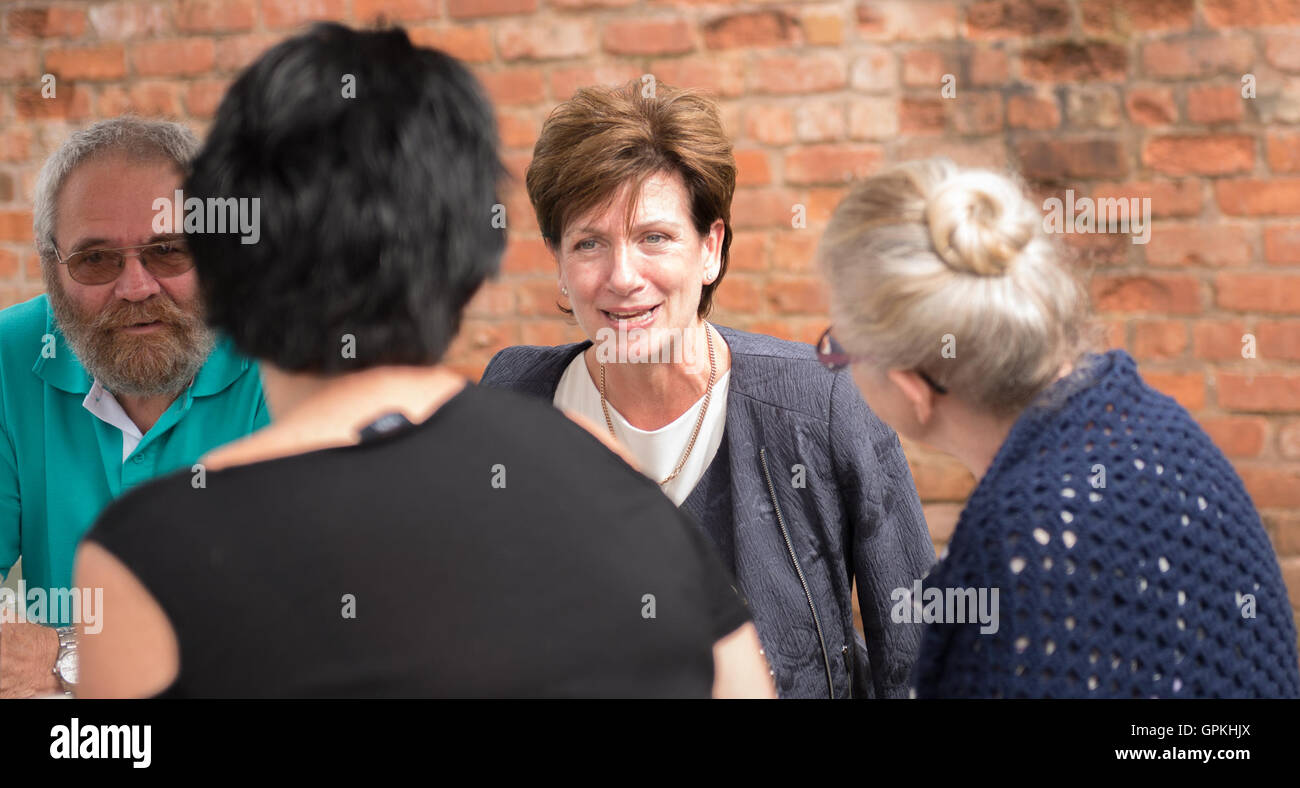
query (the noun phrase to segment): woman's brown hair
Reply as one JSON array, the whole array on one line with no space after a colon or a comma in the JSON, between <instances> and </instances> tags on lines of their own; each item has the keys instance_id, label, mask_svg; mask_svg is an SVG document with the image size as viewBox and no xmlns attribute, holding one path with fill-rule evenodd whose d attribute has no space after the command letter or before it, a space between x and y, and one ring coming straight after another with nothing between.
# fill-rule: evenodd
<instances>
[{"instance_id":1,"label":"woman's brown hair","mask_svg":"<svg viewBox=\"0 0 1300 788\"><path fill-rule=\"evenodd\" d=\"M690 198L692 222L697 232L704 236L718 218L725 224L718 277L703 287L698 313L702 318L710 312L714 292L727 270L731 239L730 210L737 170L730 141L726 135L715 102L694 91L634 80L621 87L583 87L551 113L541 131L526 176L526 186L544 239L553 250L559 245L566 222L611 199L624 184L632 185L626 220L630 228L642 184L653 175L665 171L681 175Z\"/></svg>"}]
</instances>

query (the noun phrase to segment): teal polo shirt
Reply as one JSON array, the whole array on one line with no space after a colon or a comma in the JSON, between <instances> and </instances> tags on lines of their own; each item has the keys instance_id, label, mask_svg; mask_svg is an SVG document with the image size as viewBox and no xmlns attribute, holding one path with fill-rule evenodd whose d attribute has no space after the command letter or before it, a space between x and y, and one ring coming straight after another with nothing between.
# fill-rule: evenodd
<instances>
[{"instance_id":1,"label":"teal polo shirt","mask_svg":"<svg viewBox=\"0 0 1300 788\"><path fill-rule=\"evenodd\" d=\"M213 448L238 439L268 423L269 416L256 363L236 353L228 338L220 340L190 385L163 414L124 461L122 431L98 418L82 405L94 382L76 357L57 326L46 294L0 311L0 578L7 573L21 555L26 588L71 589L74 554L80 540L109 501L144 482L179 469L189 470L198 459ZM71 622L50 620L43 623L66 624Z\"/></svg>"}]
</instances>

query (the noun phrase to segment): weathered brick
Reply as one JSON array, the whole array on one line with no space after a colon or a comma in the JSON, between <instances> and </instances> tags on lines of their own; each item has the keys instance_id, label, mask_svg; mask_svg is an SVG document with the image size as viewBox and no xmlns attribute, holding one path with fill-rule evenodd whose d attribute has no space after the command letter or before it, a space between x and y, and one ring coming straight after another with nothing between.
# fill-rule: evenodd
<instances>
[{"instance_id":1,"label":"weathered brick","mask_svg":"<svg viewBox=\"0 0 1300 788\"><path fill-rule=\"evenodd\" d=\"M345 17L348 11L346 0L261 0L261 13L264 24L271 29L296 27L310 21L323 20L335 20ZM487 2L490 0L475 0L475 2ZM453 5L458 0L448 0Z\"/></svg>"},{"instance_id":2,"label":"weathered brick","mask_svg":"<svg viewBox=\"0 0 1300 788\"><path fill-rule=\"evenodd\" d=\"M802 94L842 89L847 81L846 67L842 59L835 55L821 54L806 56L772 56L759 59L755 65L753 86L758 93L777 94Z\"/></svg>"},{"instance_id":3,"label":"weathered brick","mask_svg":"<svg viewBox=\"0 0 1300 788\"><path fill-rule=\"evenodd\" d=\"M1189 29L1195 18L1195 0L1084 0L1080 5L1081 22L1084 31L1091 34L1114 35L1126 36L1136 31Z\"/></svg>"},{"instance_id":4,"label":"weathered brick","mask_svg":"<svg viewBox=\"0 0 1300 788\"><path fill-rule=\"evenodd\" d=\"M1158 87L1147 87L1145 88L1132 88L1127 91L1125 105L1130 119L1135 123L1145 126L1154 126L1172 124L1178 121L1178 111L1171 89Z\"/></svg>"},{"instance_id":5,"label":"weathered brick","mask_svg":"<svg viewBox=\"0 0 1300 788\"><path fill-rule=\"evenodd\" d=\"M5 127L0 127L0 161L15 162L25 161L29 158L33 139L31 129L23 125L13 124Z\"/></svg>"},{"instance_id":6,"label":"weathered brick","mask_svg":"<svg viewBox=\"0 0 1300 788\"><path fill-rule=\"evenodd\" d=\"M783 10L771 9L728 14L702 23L701 30L705 44L709 49L759 48L791 45L795 41L799 26L795 18Z\"/></svg>"},{"instance_id":7,"label":"weathered brick","mask_svg":"<svg viewBox=\"0 0 1300 788\"><path fill-rule=\"evenodd\" d=\"M619 55L655 55L687 53L695 49L691 26L683 19L654 19L622 19L605 24L603 35L603 45L606 52Z\"/></svg>"},{"instance_id":8,"label":"weathered brick","mask_svg":"<svg viewBox=\"0 0 1300 788\"><path fill-rule=\"evenodd\" d=\"M1215 183L1215 194L1220 210L1230 215L1300 215L1300 178L1284 178L1268 179L1242 178L1220 180Z\"/></svg>"},{"instance_id":9,"label":"weathered brick","mask_svg":"<svg viewBox=\"0 0 1300 788\"><path fill-rule=\"evenodd\" d=\"M755 141L770 145L787 145L795 140L795 113L790 106L763 104L751 104L744 111L744 121L747 137Z\"/></svg>"},{"instance_id":10,"label":"weathered brick","mask_svg":"<svg viewBox=\"0 0 1300 788\"><path fill-rule=\"evenodd\" d=\"M1118 127L1121 123L1120 96L1117 88L1107 85L1081 85L1069 87L1066 91L1066 117L1070 126L1080 129L1109 129Z\"/></svg>"},{"instance_id":11,"label":"weathered brick","mask_svg":"<svg viewBox=\"0 0 1300 788\"><path fill-rule=\"evenodd\" d=\"M109 80L122 78L126 72L125 49L119 44L106 44L96 46L49 50L45 54L45 69L60 79L73 80Z\"/></svg>"},{"instance_id":12,"label":"weathered brick","mask_svg":"<svg viewBox=\"0 0 1300 788\"><path fill-rule=\"evenodd\" d=\"M589 20L579 19L540 24L532 20L503 22L496 25L497 50L504 60L532 59L541 60L574 58L587 56L594 53L597 39L594 23Z\"/></svg>"},{"instance_id":13,"label":"weathered brick","mask_svg":"<svg viewBox=\"0 0 1300 788\"><path fill-rule=\"evenodd\" d=\"M1046 130L1058 128L1061 122L1061 112L1056 100L1049 90L1038 93L1025 92L1013 95L1007 101L1007 125L1013 128L1019 128L1039 130Z\"/></svg>"},{"instance_id":14,"label":"weathered brick","mask_svg":"<svg viewBox=\"0 0 1300 788\"><path fill-rule=\"evenodd\" d=\"M1236 273L1222 273L1215 278L1216 302L1219 307L1229 310L1280 314L1300 312L1300 275Z\"/></svg>"},{"instance_id":15,"label":"weathered brick","mask_svg":"<svg viewBox=\"0 0 1300 788\"><path fill-rule=\"evenodd\" d=\"M945 75L958 71L955 55L928 49L916 49L904 53L902 60L902 82L904 86L932 88L939 90Z\"/></svg>"},{"instance_id":16,"label":"weathered brick","mask_svg":"<svg viewBox=\"0 0 1300 788\"><path fill-rule=\"evenodd\" d=\"M902 98L898 106L899 128L903 133L941 133L946 127L946 113L951 101L937 98Z\"/></svg>"},{"instance_id":17,"label":"weathered brick","mask_svg":"<svg viewBox=\"0 0 1300 788\"><path fill-rule=\"evenodd\" d=\"M33 234L32 224L33 218L30 210L0 210L0 241L7 241L28 242L32 240Z\"/></svg>"},{"instance_id":18,"label":"weathered brick","mask_svg":"<svg viewBox=\"0 0 1300 788\"><path fill-rule=\"evenodd\" d=\"M858 145L807 145L786 155L784 162L784 170L787 183L801 184L846 182L870 174L877 170L883 160L883 150L877 146Z\"/></svg>"},{"instance_id":19,"label":"weathered brick","mask_svg":"<svg viewBox=\"0 0 1300 788\"><path fill-rule=\"evenodd\" d=\"M956 2L944 2L933 0L876 0L872 2L861 2L856 7L857 30L861 37L871 40L907 40L912 41L956 38L960 28L958 8Z\"/></svg>"},{"instance_id":20,"label":"weathered brick","mask_svg":"<svg viewBox=\"0 0 1300 788\"><path fill-rule=\"evenodd\" d=\"M452 17L458 19L476 17L495 16L532 13L538 9L538 0L446 0L448 14Z\"/></svg>"},{"instance_id":21,"label":"weathered brick","mask_svg":"<svg viewBox=\"0 0 1300 788\"><path fill-rule=\"evenodd\" d=\"M1253 169L1255 160L1255 141L1253 136L1242 134L1223 134L1219 135L1182 135L1158 136L1149 138L1143 148L1142 159L1144 165L1160 173L1172 175L1220 175L1247 172Z\"/></svg>"},{"instance_id":22,"label":"weathered brick","mask_svg":"<svg viewBox=\"0 0 1300 788\"><path fill-rule=\"evenodd\" d=\"M1123 81L1127 67L1127 50L1114 43L1099 40L1079 41L1068 41L1037 45L1024 50L1021 55L1022 74L1028 81L1059 82L1102 81Z\"/></svg>"},{"instance_id":23,"label":"weathered brick","mask_svg":"<svg viewBox=\"0 0 1300 788\"><path fill-rule=\"evenodd\" d=\"M1185 352L1188 344L1187 327L1182 321L1153 320L1134 321L1134 333L1133 356L1140 360L1171 360L1181 357Z\"/></svg>"},{"instance_id":24,"label":"weathered brick","mask_svg":"<svg viewBox=\"0 0 1300 788\"><path fill-rule=\"evenodd\" d=\"M0 47L0 83L7 82L27 82L36 80L40 73L38 66L38 53L34 48Z\"/></svg>"},{"instance_id":25,"label":"weathered brick","mask_svg":"<svg viewBox=\"0 0 1300 788\"><path fill-rule=\"evenodd\" d=\"M847 125L845 109L839 101L804 102L796 118L796 135L798 140L805 143L841 141L847 134Z\"/></svg>"},{"instance_id":26,"label":"weathered brick","mask_svg":"<svg viewBox=\"0 0 1300 788\"><path fill-rule=\"evenodd\" d=\"M20 88L15 91L14 104L17 117L23 119L59 119L73 121L85 120L92 115L92 93L90 87L80 84L59 83L55 97L45 98L41 90L36 88ZM30 193L30 189L24 189L24 193Z\"/></svg>"},{"instance_id":27,"label":"weathered brick","mask_svg":"<svg viewBox=\"0 0 1300 788\"><path fill-rule=\"evenodd\" d=\"M1300 320L1260 320L1256 329L1257 344L1257 352L1260 358L1276 360L1300 361Z\"/></svg>"},{"instance_id":28,"label":"weathered brick","mask_svg":"<svg viewBox=\"0 0 1300 788\"><path fill-rule=\"evenodd\" d=\"M557 101L565 101L572 97L578 88L595 85L620 86L631 80L639 80L643 76L641 68L625 64L604 64L593 67L585 66L552 69L550 73L551 95ZM671 84L670 80L662 80Z\"/></svg>"},{"instance_id":29,"label":"weathered brick","mask_svg":"<svg viewBox=\"0 0 1300 788\"><path fill-rule=\"evenodd\" d=\"M1152 216L1158 218L1199 215L1202 209L1201 184L1197 179L1183 179L1174 181L1137 181L1125 183L1100 183L1094 189L1092 195L1095 199L1136 199L1149 198Z\"/></svg>"},{"instance_id":30,"label":"weathered brick","mask_svg":"<svg viewBox=\"0 0 1300 788\"><path fill-rule=\"evenodd\" d=\"M215 62L215 45L210 38L193 38L169 41L141 42L131 48L132 60L136 73L145 76L198 75L211 71Z\"/></svg>"},{"instance_id":31,"label":"weathered brick","mask_svg":"<svg viewBox=\"0 0 1300 788\"><path fill-rule=\"evenodd\" d=\"M1264 445L1268 424L1267 419L1261 417L1239 416L1225 416L1223 417L1204 417L1199 420L1200 425L1219 449L1228 457L1254 457L1259 455Z\"/></svg>"},{"instance_id":32,"label":"weathered brick","mask_svg":"<svg viewBox=\"0 0 1300 788\"><path fill-rule=\"evenodd\" d=\"M1265 47L1265 57L1269 64L1280 70L1294 72L1300 71L1300 33L1290 32L1275 32L1264 35Z\"/></svg>"},{"instance_id":33,"label":"weathered brick","mask_svg":"<svg viewBox=\"0 0 1300 788\"><path fill-rule=\"evenodd\" d=\"M1291 508L1300 507L1300 464L1293 463L1260 465L1243 463L1236 469L1243 483L1258 508L1283 507ZM1289 592L1293 605L1300 604L1300 595L1294 587ZM1293 572L1287 580L1289 586L1300 580L1300 572ZM1285 567L1288 562L1296 559L1288 559L1281 564ZM1295 565L1300 570L1300 561Z\"/></svg>"},{"instance_id":34,"label":"weathered brick","mask_svg":"<svg viewBox=\"0 0 1300 788\"><path fill-rule=\"evenodd\" d=\"M986 47L979 47L971 52L969 56L969 64L967 72L972 85L979 86L1001 86L1009 80L1009 60L1007 54L1003 50Z\"/></svg>"},{"instance_id":35,"label":"weathered brick","mask_svg":"<svg viewBox=\"0 0 1300 788\"><path fill-rule=\"evenodd\" d=\"M161 2L139 2L132 0L94 4L89 7L88 16L91 28L100 40L122 40L165 35L172 32L171 10L169 4Z\"/></svg>"},{"instance_id":36,"label":"weathered brick","mask_svg":"<svg viewBox=\"0 0 1300 788\"><path fill-rule=\"evenodd\" d=\"M871 96L854 96L849 106L849 136L856 140L881 140L890 138L898 134L900 123L898 103L891 98Z\"/></svg>"},{"instance_id":37,"label":"weathered brick","mask_svg":"<svg viewBox=\"0 0 1300 788\"><path fill-rule=\"evenodd\" d=\"M353 0L353 17L359 21L367 23L388 22L386 23L421 21L437 18L440 14L440 0Z\"/></svg>"},{"instance_id":38,"label":"weathered brick","mask_svg":"<svg viewBox=\"0 0 1300 788\"><path fill-rule=\"evenodd\" d=\"M253 0L182 0L175 5L174 22L177 30L184 33L199 33L247 31L252 29L256 19L256 14Z\"/></svg>"},{"instance_id":39,"label":"weathered brick","mask_svg":"<svg viewBox=\"0 0 1300 788\"><path fill-rule=\"evenodd\" d=\"M196 118L209 118L215 115L216 110L227 89L229 83L225 80L207 79L193 82L186 88L184 102L187 113Z\"/></svg>"},{"instance_id":40,"label":"weathered brick","mask_svg":"<svg viewBox=\"0 0 1300 788\"><path fill-rule=\"evenodd\" d=\"M1242 338L1247 334L1244 323L1240 320L1203 320L1196 323L1193 330L1195 356L1199 359L1218 361L1238 361L1243 359L1243 349L1247 347Z\"/></svg>"},{"instance_id":41,"label":"weathered brick","mask_svg":"<svg viewBox=\"0 0 1300 788\"><path fill-rule=\"evenodd\" d=\"M9 11L5 16L5 21L8 38L15 41L26 39L75 38L82 36L88 24L85 9L59 5L45 7L20 8Z\"/></svg>"},{"instance_id":42,"label":"weathered brick","mask_svg":"<svg viewBox=\"0 0 1300 788\"><path fill-rule=\"evenodd\" d=\"M267 34L246 34L221 37L214 43L216 67L218 70L230 72L241 70L250 64L264 52L279 41L281 37Z\"/></svg>"},{"instance_id":43,"label":"weathered brick","mask_svg":"<svg viewBox=\"0 0 1300 788\"><path fill-rule=\"evenodd\" d=\"M733 197L732 222L737 229L780 226L791 227L798 206L802 205L806 214L807 204L794 190L769 187L737 188Z\"/></svg>"},{"instance_id":44,"label":"weathered brick","mask_svg":"<svg viewBox=\"0 0 1300 788\"><path fill-rule=\"evenodd\" d=\"M1200 222L1154 222L1152 226L1151 238L1145 249L1147 262L1151 265L1165 267L1189 267L1196 266L1219 267L1245 266L1255 258L1255 231L1253 227L1240 224L1208 224Z\"/></svg>"},{"instance_id":45,"label":"weathered brick","mask_svg":"<svg viewBox=\"0 0 1300 788\"><path fill-rule=\"evenodd\" d=\"M818 274L815 257L819 234L815 231L805 228L774 233L771 256L771 267L775 270L807 274Z\"/></svg>"},{"instance_id":46,"label":"weathered brick","mask_svg":"<svg viewBox=\"0 0 1300 788\"><path fill-rule=\"evenodd\" d=\"M845 28L844 18L835 11L824 12L813 9L803 11L800 16L800 23L804 36L804 42L811 46L839 46L844 42Z\"/></svg>"},{"instance_id":47,"label":"weathered brick","mask_svg":"<svg viewBox=\"0 0 1300 788\"><path fill-rule=\"evenodd\" d=\"M1203 12L1206 22L1212 27L1232 28L1292 25L1300 24L1300 0L1268 0L1264 3L1259 0L1203 0Z\"/></svg>"},{"instance_id":48,"label":"weathered brick","mask_svg":"<svg viewBox=\"0 0 1300 788\"><path fill-rule=\"evenodd\" d=\"M1093 277L1091 284L1093 300L1099 311L1129 312L1134 313L1194 314L1201 312L1200 282L1193 277L1178 275L1119 275L1101 274Z\"/></svg>"},{"instance_id":49,"label":"weathered brick","mask_svg":"<svg viewBox=\"0 0 1300 788\"><path fill-rule=\"evenodd\" d=\"M1300 264L1300 224L1291 224L1276 226L1266 227L1264 231L1264 253L1265 259L1268 263L1284 265Z\"/></svg>"},{"instance_id":50,"label":"weathered brick","mask_svg":"<svg viewBox=\"0 0 1300 788\"><path fill-rule=\"evenodd\" d=\"M719 311L753 315L762 311L761 279L738 273L727 277L724 284L716 291L715 304Z\"/></svg>"},{"instance_id":51,"label":"weathered brick","mask_svg":"<svg viewBox=\"0 0 1300 788\"><path fill-rule=\"evenodd\" d=\"M1142 376L1150 386L1174 399L1183 407L1193 412L1203 409L1205 405L1205 380L1202 373L1168 372L1143 369Z\"/></svg>"},{"instance_id":52,"label":"weathered brick","mask_svg":"<svg viewBox=\"0 0 1300 788\"><path fill-rule=\"evenodd\" d=\"M471 63L480 63L492 60L493 52L491 28L485 25L471 25L460 23L453 26L444 28L422 26L408 28L408 35L415 46L435 48L445 52L460 60Z\"/></svg>"},{"instance_id":53,"label":"weathered brick","mask_svg":"<svg viewBox=\"0 0 1300 788\"><path fill-rule=\"evenodd\" d=\"M744 61L733 57L713 55L706 57L684 57L661 60L652 64L650 70L658 80L669 85L702 89L723 97L737 97L745 94L745 74Z\"/></svg>"},{"instance_id":54,"label":"weathered brick","mask_svg":"<svg viewBox=\"0 0 1300 788\"><path fill-rule=\"evenodd\" d=\"M959 134L973 135L990 134L1000 131L1004 125L1003 104L1000 93L991 91L965 92L955 104L956 111L953 115L953 128Z\"/></svg>"},{"instance_id":55,"label":"weathered brick","mask_svg":"<svg viewBox=\"0 0 1300 788\"><path fill-rule=\"evenodd\" d=\"M733 151L737 167L737 185L750 186L757 186L768 185L772 180L770 164L767 151L757 148L739 148Z\"/></svg>"},{"instance_id":56,"label":"weathered brick","mask_svg":"<svg viewBox=\"0 0 1300 788\"><path fill-rule=\"evenodd\" d=\"M1269 166L1272 171L1278 173L1300 173L1300 133L1278 131L1269 133L1266 140L1266 154Z\"/></svg>"},{"instance_id":57,"label":"weathered brick","mask_svg":"<svg viewBox=\"0 0 1300 788\"><path fill-rule=\"evenodd\" d=\"M513 68L493 72L481 73L477 75L492 101L502 105L532 104L542 101L545 96L545 85L542 72L534 68Z\"/></svg>"},{"instance_id":58,"label":"weathered brick","mask_svg":"<svg viewBox=\"0 0 1300 788\"><path fill-rule=\"evenodd\" d=\"M1260 373L1220 370L1216 376L1219 406L1234 411L1257 412L1294 412L1300 409L1300 374L1290 373Z\"/></svg>"},{"instance_id":59,"label":"weathered brick","mask_svg":"<svg viewBox=\"0 0 1300 788\"><path fill-rule=\"evenodd\" d=\"M1201 79L1217 75L1223 75L1238 78L1248 71L1254 59L1254 47L1250 37L1238 34L1221 35L1171 39L1159 39L1143 44L1141 60L1143 71L1149 77L1160 79Z\"/></svg>"},{"instance_id":60,"label":"weathered brick","mask_svg":"<svg viewBox=\"0 0 1300 788\"><path fill-rule=\"evenodd\" d=\"M1129 172L1128 161L1120 141L1104 138L1069 139L1052 138L1048 139L1027 139L1019 141L1014 147L1024 175L1031 179L1050 179L1062 177L1103 178L1124 177Z\"/></svg>"},{"instance_id":61,"label":"weathered brick","mask_svg":"<svg viewBox=\"0 0 1300 788\"><path fill-rule=\"evenodd\" d=\"M967 9L966 24L971 37L1012 38L1057 35L1068 32L1071 16L1069 4L1063 0L978 0Z\"/></svg>"},{"instance_id":62,"label":"weathered brick","mask_svg":"<svg viewBox=\"0 0 1300 788\"><path fill-rule=\"evenodd\" d=\"M1187 117L1190 122L1200 124L1235 123L1241 121L1244 115L1243 100L1240 83L1227 85L1209 85L1189 87L1187 94Z\"/></svg>"}]
</instances>

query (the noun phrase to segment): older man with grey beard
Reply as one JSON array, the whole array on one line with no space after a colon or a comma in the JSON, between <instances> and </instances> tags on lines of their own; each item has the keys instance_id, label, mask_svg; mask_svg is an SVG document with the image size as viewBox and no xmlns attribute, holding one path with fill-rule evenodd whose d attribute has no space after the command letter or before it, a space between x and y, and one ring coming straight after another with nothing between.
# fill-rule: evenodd
<instances>
[{"instance_id":1,"label":"older man with grey beard","mask_svg":"<svg viewBox=\"0 0 1300 788\"><path fill-rule=\"evenodd\" d=\"M183 235L159 222L161 204L168 207L199 144L190 130L174 123L126 117L102 121L75 133L46 161L38 180L34 211L35 241L48 294L0 311L0 577L22 557L21 593L0 595L16 603L0 612L0 698L70 692L76 681L75 627L104 612L86 609L97 596L72 587L73 555L78 542L105 504L140 483L174 470L193 474L195 494L200 496L207 477L197 458L268 423L258 368L205 326L196 272Z\"/></svg>"}]
</instances>

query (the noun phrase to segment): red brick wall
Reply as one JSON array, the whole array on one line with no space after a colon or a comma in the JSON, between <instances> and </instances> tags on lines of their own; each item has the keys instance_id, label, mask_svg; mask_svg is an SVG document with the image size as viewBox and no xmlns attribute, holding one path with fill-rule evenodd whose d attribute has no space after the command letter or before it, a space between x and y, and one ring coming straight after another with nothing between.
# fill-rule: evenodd
<instances>
[{"instance_id":1,"label":"red brick wall","mask_svg":"<svg viewBox=\"0 0 1300 788\"><path fill-rule=\"evenodd\" d=\"M941 153L966 163L1017 167L1046 193L1151 197L1155 231L1145 247L1118 235L1067 235L1092 275L1092 293L1113 345L1128 347L1151 382L1188 406L1236 465L1262 514L1278 549L1294 602L1300 605L1300 31L1300 0L1096 0L813 2L673 2L669 0L180 0L176 2L53 2L21 0L0 5L0 307L29 297L42 289L31 241L31 198L38 164L72 126L127 110L177 116L203 129L230 77L270 44L316 17L371 24L382 15L407 26L416 42L440 47L470 63L497 102L507 161L521 180L539 125L551 107L581 85L653 74L662 82L708 89L719 96L740 164L732 268L718 294L720 323L810 341L825 324L825 292L810 264L816 238L849 179L893 161ZM521 188L508 198L512 238L503 276L475 301L452 361L475 376L495 350L512 343L556 343L578 336L555 311L556 280ZM953 460L910 446L909 456L937 543L945 542L973 481ZM57 99L41 99L40 77L57 76ZM807 206L808 228L790 229L794 205ZM1258 358L1242 359L1242 334L1256 337ZM1255 77L1256 98L1241 95L1245 74ZM946 73L955 78L955 98L940 95Z\"/></svg>"}]
</instances>

